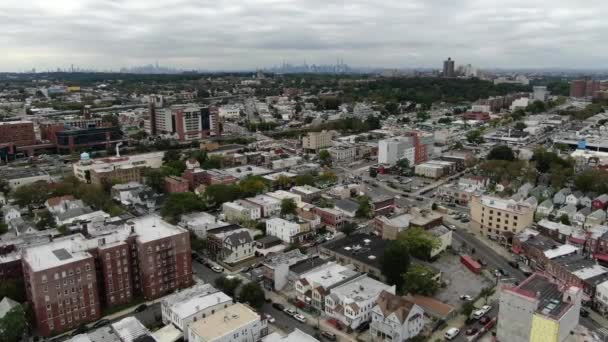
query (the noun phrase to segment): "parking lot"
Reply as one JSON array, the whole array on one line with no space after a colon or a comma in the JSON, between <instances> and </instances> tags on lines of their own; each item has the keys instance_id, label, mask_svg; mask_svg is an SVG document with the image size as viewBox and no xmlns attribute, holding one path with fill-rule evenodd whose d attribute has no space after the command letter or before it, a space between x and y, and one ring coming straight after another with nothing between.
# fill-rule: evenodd
<instances>
[{"instance_id":1,"label":"parking lot","mask_svg":"<svg viewBox=\"0 0 608 342\"><path fill-rule=\"evenodd\" d=\"M442 271L444 280L448 285L440 290L436 297L440 300L454 306L459 307L463 304L459 297L463 294L467 294L473 297L477 296L484 287L493 286L492 282L480 275L474 274L461 263L458 255L454 255L449 251L432 264L436 268ZM459 249L460 247L456 241L453 241L453 247Z\"/></svg>"}]
</instances>

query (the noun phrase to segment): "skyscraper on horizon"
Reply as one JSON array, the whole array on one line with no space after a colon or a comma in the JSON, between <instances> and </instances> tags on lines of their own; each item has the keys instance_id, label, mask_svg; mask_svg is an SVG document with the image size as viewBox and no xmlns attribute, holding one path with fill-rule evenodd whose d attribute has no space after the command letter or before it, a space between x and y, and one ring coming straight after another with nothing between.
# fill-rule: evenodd
<instances>
[{"instance_id":1,"label":"skyscraper on horizon","mask_svg":"<svg viewBox=\"0 0 608 342\"><path fill-rule=\"evenodd\" d=\"M447 57L449 58L443 63L443 77L450 78L455 77L455 64L454 60L451 59L451 57Z\"/></svg>"}]
</instances>

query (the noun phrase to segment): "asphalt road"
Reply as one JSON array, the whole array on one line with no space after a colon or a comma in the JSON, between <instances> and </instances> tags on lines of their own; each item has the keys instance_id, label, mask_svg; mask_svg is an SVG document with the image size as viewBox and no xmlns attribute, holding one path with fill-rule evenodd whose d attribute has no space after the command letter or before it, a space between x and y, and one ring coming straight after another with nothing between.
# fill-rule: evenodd
<instances>
[{"instance_id":1,"label":"asphalt road","mask_svg":"<svg viewBox=\"0 0 608 342\"><path fill-rule=\"evenodd\" d=\"M283 312L276 309L269 303L265 303L261 310L263 313L270 314L275 320L275 322L271 324L286 332L290 333L296 328L312 336L318 331L313 328L313 326L316 326L317 322L307 322L307 324L301 323ZM295 309L293 306L290 308Z\"/></svg>"}]
</instances>

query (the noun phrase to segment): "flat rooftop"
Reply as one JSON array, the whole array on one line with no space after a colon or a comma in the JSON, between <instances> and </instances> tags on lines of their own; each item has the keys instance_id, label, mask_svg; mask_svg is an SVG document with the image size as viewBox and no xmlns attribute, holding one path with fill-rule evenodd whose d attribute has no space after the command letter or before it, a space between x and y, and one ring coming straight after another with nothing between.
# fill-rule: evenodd
<instances>
[{"instance_id":1,"label":"flat rooftop","mask_svg":"<svg viewBox=\"0 0 608 342\"><path fill-rule=\"evenodd\" d=\"M301 275L300 278L306 279L310 283L327 288L331 286L340 282L358 275L358 272L334 262L328 263L314 269L306 273Z\"/></svg>"},{"instance_id":2,"label":"flat rooftop","mask_svg":"<svg viewBox=\"0 0 608 342\"><path fill-rule=\"evenodd\" d=\"M336 287L331 290L331 295L336 295L339 297L350 299L355 302L362 302L370 299L378 295L381 291L385 290L390 292L391 286L390 286L379 281L365 276L358 278L355 280Z\"/></svg>"},{"instance_id":3,"label":"flat rooftop","mask_svg":"<svg viewBox=\"0 0 608 342\"><path fill-rule=\"evenodd\" d=\"M531 298L535 298L539 300L538 311L548 316L559 317L565 312L565 309L571 305L571 303L563 301L563 294L558 285L543 275L536 273L529 277L516 287L510 289L509 291Z\"/></svg>"},{"instance_id":4,"label":"flat rooftop","mask_svg":"<svg viewBox=\"0 0 608 342\"><path fill-rule=\"evenodd\" d=\"M24 259L33 271L40 271L53 268L88 259L92 259L92 255L77 246L80 245L86 245L86 238L81 234L76 234L60 238L46 244L30 247L25 249Z\"/></svg>"},{"instance_id":5,"label":"flat rooftop","mask_svg":"<svg viewBox=\"0 0 608 342\"><path fill-rule=\"evenodd\" d=\"M260 316L244 304L238 303L219 311L214 314L191 324L190 328L195 334L199 336L205 341L210 341L224 336L231 333L240 328L257 320L260 320Z\"/></svg>"},{"instance_id":6,"label":"flat rooftop","mask_svg":"<svg viewBox=\"0 0 608 342\"><path fill-rule=\"evenodd\" d=\"M321 245L321 247L334 251L334 252L357 260L374 268L380 268L380 259L388 245L390 241L388 240L384 240L374 235L368 234L355 234L336 240L332 240Z\"/></svg>"},{"instance_id":7,"label":"flat rooftop","mask_svg":"<svg viewBox=\"0 0 608 342\"><path fill-rule=\"evenodd\" d=\"M45 171L35 168L9 168L0 170L0 177L8 180L15 179L19 179L31 177L48 176L49 174Z\"/></svg>"},{"instance_id":8,"label":"flat rooftop","mask_svg":"<svg viewBox=\"0 0 608 342\"><path fill-rule=\"evenodd\" d=\"M131 219L127 223L127 225L132 225L136 234L138 235L137 240L143 243L173 236L187 232L187 230L180 228L165 221L160 216L154 215L147 215Z\"/></svg>"}]
</instances>

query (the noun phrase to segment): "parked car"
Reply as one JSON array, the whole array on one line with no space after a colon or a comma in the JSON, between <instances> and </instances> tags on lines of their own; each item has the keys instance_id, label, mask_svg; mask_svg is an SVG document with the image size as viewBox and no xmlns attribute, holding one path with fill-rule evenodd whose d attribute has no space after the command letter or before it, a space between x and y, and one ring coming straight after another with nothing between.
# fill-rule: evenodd
<instances>
[{"instance_id":1,"label":"parked car","mask_svg":"<svg viewBox=\"0 0 608 342\"><path fill-rule=\"evenodd\" d=\"M471 221L467 218L463 218L461 219L460 220L461 223L467 223Z\"/></svg>"},{"instance_id":2,"label":"parked car","mask_svg":"<svg viewBox=\"0 0 608 342\"><path fill-rule=\"evenodd\" d=\"M492 308L492 306L490 305L485 305L483 306L482 306L481 310L482 310L486 313L488 313Z\"/></svg>"},{"instance_id":3,"label":"parked car","mask_svg":"<svg viewBox=\"0 0 608 342\"><path fill-rule=\"evenodd\" d=\"M98 328L109 324L111 322L107 319L102 319L93 324L92 328Z\"/></svg>"},{"instance_id":4,"label":"parked car","mask_svg":"<svg viewBox=\"0 0 608 342\"><path fill-rule=\"evenodd\" d=\"M486 261L479 258L478 260L477 258L478 263L483 266L487 266L488 264Z\"/></svg>"},{"instance_id":5,"label":"parked car","mask_svg":"<svg viewBox=\"0 0 608 342\"><path fill-rule=\"evenodd\" d=\"M472 318L477 320L484 316L486 313L486 312L480 309L479 310L475 310L472 314Z\"/></svg>"},{"instance_id":6,"label":"parked car","mask_svg":"<svg viewBox=\"0 0 608 342\"><path fill-rule=\"evenodd\" d=\"M326 339L330 341L335 341L337 340L337 336L335 334L325 331L324 330L321 334L321 336L325 339Z\"/></svg>"},{"instance_id":7,"label":"parked car","mask_svg":"<svg viewBox=\"0 0 608 342\"><path fill-rule=\"evenodd\" d=\"M460 332L460 329L458 328L453 327L451 328L450 328L445 332L444 337L448 340L452 340L458 336Z\"/></svg>"},{"instance_id":8,"label":"parked car","mask_svg":"<svg viewBox=\"0 0 608 342\"><path fill-rule=\"evenodd\" d=\"M301 314L295 314L294 313L293 318L302 323L306 323L306 317Z\"/></svg>"},{"instance_id":9,"label":"parked car","mask_svg":"<svg viewBox=\"0 0 608 342\"><path fill-rule=\"evenodd\" d=\"M246 267L242 269L241 272L242 273L249 273L247 272L251 271L251 267Z\"/></svg>"},{"instance_id":10,"label":"parked car","mask_svg":"<svg viewBox=\"0 0 608 342\"><path fill-rule=\"evenodd\" d=\"M293 317L296 313L295 311L289 308L287 308L282 311L288 315Z\"/></svg>"},{"instance_id":11,"label":"parked car","mask_svg":"<svg viewBox=\"0 0 608 342\"><path fill-rule=\"evenodd\" d=\"M456 229L456 226L454 225L448 225L448 228L453 231L457 230Z\"/></svg>"},{"instance_id":12,"label":"parked car","mask_svg":"<svg viewBox=\"0 0 608 342\"><path fill-rule=\"evenodd\" d=\"M487 316L484 316L480 318L479 321L480 324L485 325L489 323L492 319L491 318Z\"/></svg>"},{"instance_id":13,"label":"parked car","mask_svg":"<svg viewBox=\"0 0 608 342\"><path fill-rule=\"evenodd\" d=\"M464 294L460 296L460 299L464 301L469 301L473 300L472 296L471 296L467 294Z\"/></svg>"},{"instance_id":14,"label":"parked car","mask_svg":"<svg viewBox=\"0 0 608 342\"><path fill-rule=\"evenodd\" d=\"M212 271L213 271L217 273L221 273L225 270L221 267L217 266L213 266L211 267Z\"/></svg>"},{"instance_id":15,"label":"parked car","mask_svg":"<svg viewBox=\"0 0 608 342\"><path fill-rule=\"evenodd\" d=\"M273 302L272 307L279 311L284 311L285 309L284 305L283 305L279 303L274 303Z\"/></svg>"},{"instance_id":16,"label":"parked car","mask_svg":"<svg viewBox=\"0 0 608 342\"><path fill-rule=\"evenodd\" d=\"M478 328L472 327L473 328L468 328L465 332L466 335L469 336L477 334L479 330Z\"/></svg>"},{"instance_id":17,"label":"parked car","mask_svg":"<svg viewBox=\"0 0 608 342\"><path fill-rule=\"evenodd\" d=\"M133 311L137 313L145 311L148 307L148 305L146 304L142 304L140 305Z\"/></svg>"},{"instance_id":18,"label":"parked car","mask_svg":"<svg viewBox=\"0 0 608 342\"><path fill-rule=\"evenodd\" d=\"M275 321L275 319L269 314L265 314L266 320L270 323L274 323Z\"/></svg>"},{"instance_id":19,"label":"parked car","mask_svg":"<svg viewBox=\"0 0 608 342\"><path fill-rule=\"evenodd\" d=\"M588 317L589 316L589 312L587 310L583 309L581 309L580 312L580 316L586 318L584 317Z\"/></svg>"},{"instance_id":20,"label":"parked car","mask_svg":"<svg viewBox=\"0 0 608 342\"><path fill-rule=\"evenodd\" d=\"M370 322L368 321L361 323L355 330L360 333L364 331L369 329L370 325Z\"/></svg>"}]
</instances>

